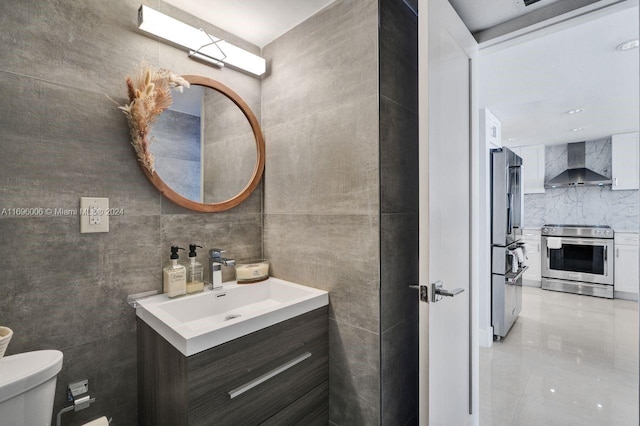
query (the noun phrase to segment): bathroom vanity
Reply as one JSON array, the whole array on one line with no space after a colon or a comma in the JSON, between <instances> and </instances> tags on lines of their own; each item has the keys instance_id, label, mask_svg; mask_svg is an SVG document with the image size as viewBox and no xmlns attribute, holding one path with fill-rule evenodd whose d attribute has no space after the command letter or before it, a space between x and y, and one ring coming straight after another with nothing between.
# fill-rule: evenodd
<instances>
[{"instance_id":1,"label":"bathroom vanity","mask_svg":"<svg viewBox=\"0 0 640 426\"><path fill-rule=\"evenodd\" d=\"M222 292L209 292L176 300L168 300L165 295L152 297L150 301L143 301L137 309L139 425L248 425L259 424L276 425L287 424L326 425L328 419L328 296L326 292L271 278L267 282L246 286L227 284ZM233 298L249 291L253 294L263 293L261 300L249 300L250 304L238 307ZM232 330L248 330L252 322L260 328L235 338ZM289 312L287 319L273 318L280 311ZM200 351L204 337L213 346ZM171 318L181 322L168 327ZM220 340L212 340L212 336L228 336ZM244 312L236 317L226 312ZM221 305L222 314L216 310L215 304ZM188 342L199 340L197 348ZM288 299L285 294L295 294L294 299ZM166 332L177 331L173 336ZM249 305L259 308L251 310Z\"/></svg>"}]
</instances>

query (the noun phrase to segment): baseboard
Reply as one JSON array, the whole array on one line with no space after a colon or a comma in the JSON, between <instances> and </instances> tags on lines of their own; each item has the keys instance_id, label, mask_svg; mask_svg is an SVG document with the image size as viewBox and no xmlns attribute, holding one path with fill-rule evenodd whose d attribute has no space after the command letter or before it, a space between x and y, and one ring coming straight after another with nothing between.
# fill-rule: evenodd
<instances>
[{"instance_id":1,"label":"baseboard","mask_svg":"<svg viewBox=\"0 0 640 426\"><path fill-rule=\"evenodd\" d=\"M487 348L491 348L493 343L493 327L489 327L485 329L479 329L479 336L478 334L479 342L479 346L482 347Z\"/></svg>"},{"instance_id":2,"label":"baseboard","mask_svg":"<svg viewBox=\"0 0 640 426\"><path fill-rule=\"evenodd\" d=\"M617 299L621 299L633 301L638 301L638 294L636 293L620 291L614 291L614 298Z\"/></svg>"},{"instance_id":3,"label":"baseboard","mask_svg":"<svg viewBox=\"0 0 640 426\"><path fill-rule=\"evenodd\" d=\"M540 288L541 288L541 281L525 279L522 280L523 286L533 287Z\"/></svg>"}]
</instances>

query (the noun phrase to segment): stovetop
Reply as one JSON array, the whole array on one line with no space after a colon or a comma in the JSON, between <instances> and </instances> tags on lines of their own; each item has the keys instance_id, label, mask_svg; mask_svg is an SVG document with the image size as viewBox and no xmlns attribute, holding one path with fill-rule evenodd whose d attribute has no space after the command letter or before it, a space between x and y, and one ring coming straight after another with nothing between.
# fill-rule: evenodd
<instances>
[{"instance_id":1,"label":"stovetop","mask_svg":"<svg viewBox=\"0 0 640 426\"><path fill-rule=\"evenodd\" d=\"M614 239L614 232L609 225L585 225L563 224L547 224L542 227L541 235L551 237L570 237L593 238Z\"/></svg>"}]
</instances>

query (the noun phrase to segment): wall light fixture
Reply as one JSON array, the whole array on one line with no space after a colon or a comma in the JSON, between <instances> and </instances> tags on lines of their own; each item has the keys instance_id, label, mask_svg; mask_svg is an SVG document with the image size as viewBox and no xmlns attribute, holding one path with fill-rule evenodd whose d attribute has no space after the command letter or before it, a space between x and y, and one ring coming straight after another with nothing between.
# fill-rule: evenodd
<instances>
[{"instance_id":1,"label":"wall light fixture","mask_svg":"<svg viewBox=\"0 0 640 426\"><path fill-rule=\"evenodd\" d=\"M256 76L260 76L266 72L266 63L265 59L236 46L224 40L211 35L204 30L193 27L142 4L138 12L138 28L148 33L189 50L190 57L218 66L226 65L243 70Z\"/></svg>"}]
</instances>

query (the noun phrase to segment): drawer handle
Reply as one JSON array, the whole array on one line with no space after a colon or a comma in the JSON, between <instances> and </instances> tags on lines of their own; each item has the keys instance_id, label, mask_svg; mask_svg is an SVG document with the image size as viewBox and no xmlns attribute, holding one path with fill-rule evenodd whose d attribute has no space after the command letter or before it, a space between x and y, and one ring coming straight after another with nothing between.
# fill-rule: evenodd
<instances>
[{"instance_id":1,"label":"drawer handle","mask_svg":"<svg viewBox=\"0 0 640 426\"><path fill-rule=\"evenodd\" d=\"M236 388L228 392L230 399L237 397L264 382L291 368L312 356L311 352L307 352L272 370L259 377Z\"/></svg>"}]
</instances>

